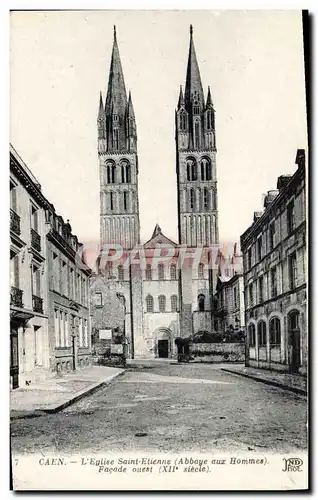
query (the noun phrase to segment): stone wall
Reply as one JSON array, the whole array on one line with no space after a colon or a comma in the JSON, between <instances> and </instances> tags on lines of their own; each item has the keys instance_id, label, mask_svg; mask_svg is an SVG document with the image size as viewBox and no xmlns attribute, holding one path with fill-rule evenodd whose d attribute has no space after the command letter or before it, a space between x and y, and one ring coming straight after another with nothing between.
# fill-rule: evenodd
<instances>
[{"instance_id":1,"label":"stone wall","mask_svg":"<svg viewBox=\"0 0 318 500\"><path fill-rule=\"evenodd\" d=\"M194 343L190 345L190 352L195 361L199 362L222 363L228 362L229 363L243 363L245 360L245 344L241 343Z\"/></svg>"}]
</instances>

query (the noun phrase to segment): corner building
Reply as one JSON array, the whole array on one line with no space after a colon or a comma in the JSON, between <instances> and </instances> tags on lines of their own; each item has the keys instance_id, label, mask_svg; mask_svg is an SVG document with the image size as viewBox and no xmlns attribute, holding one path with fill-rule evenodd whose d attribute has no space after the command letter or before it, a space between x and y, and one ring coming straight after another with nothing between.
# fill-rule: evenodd
<instances>
[{"instance_id":1,"label":"corner building","mask_svg":"<svg viewBox=\"0 0 318 500\"><path fill-rule=\"evenodd\" d=\"M218 221L217 198L215 123L215 112L209 87L205 98L194 44L192 27L190 27L190 39L185 89L181 87L175 115L176 165L178 204L178 227L179 241L175 242L166 237L157 224L152 236L144 245L140 245L140 234L138 188L137 128L131 93L127 95L115 28L107 92L105 104L101 93L97 120L98 134L98 150L100 170L100 228L101 248L120 245L124 250L121 260L103 263L101 254L96 275L92 277L91 288L92 325L94 342L100 346L102 342L101 330L123 331L128 339L130 356L138 358L173 357L177 355L177 348L174 341L177 337L189 337L200 332L212 331L215 325L212 298L216 282L216 273L209 269L209 257L213 245L218 243ZM160 257L169 252L170 259ZM184 259L185 251L191 258ZM126 264L130 258L131 266Z\"/></svg>"}]
</instances>

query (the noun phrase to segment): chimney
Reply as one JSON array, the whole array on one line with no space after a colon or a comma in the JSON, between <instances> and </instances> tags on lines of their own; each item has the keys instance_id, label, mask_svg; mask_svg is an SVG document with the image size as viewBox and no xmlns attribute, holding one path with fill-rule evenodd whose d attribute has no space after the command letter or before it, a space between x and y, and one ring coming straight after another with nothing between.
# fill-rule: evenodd
<instances>
[{"instance_id":1,"label":"chimney","mask_svg":"<svg viewBox=\"0 0 318 500\"><path fill-rule=\"evenodd\" d=\"M298 166L299 167L304 167L305 165L305 150L303 149L297 149L296 157L295 162Z\"/></svg>"},{"instance_id":2,"label":"chimney","mask_svg":"<svg viewBox=\"0 0 318 500\"><path fill-rule=\"evenodd\" d=\"M266 208L272 203L279 193L279 191L277 190L270 190L265 197L264 202L264 208Z\"/></svg>"},{"instance_id":3,"label":"chimney","mask_svg":"<svg viewBox=\"0 0 318 500\"><path fill-rule=\"evenodd\" d=\"M254 212L253 221L254 222L262 216L263 212Z\"/></svg>"},{"instance_id":4,"label":"chimney","mask_svg":"<svg viewBox=\"0 0 318 500\"><path fill-rule=\"evenodd\" d=\"M277 191L278 189L280 193L281 192L287 184L291 178L292 177L289 173L288 175L282 175L278 177L277 182Z\"/></svg>"}]
</instances>

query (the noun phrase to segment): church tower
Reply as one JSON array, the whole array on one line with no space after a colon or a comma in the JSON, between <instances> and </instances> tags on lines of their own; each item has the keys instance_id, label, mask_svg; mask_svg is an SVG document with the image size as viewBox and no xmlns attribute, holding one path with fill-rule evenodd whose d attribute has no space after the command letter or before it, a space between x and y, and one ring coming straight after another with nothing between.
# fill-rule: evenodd
<instances>
[{"instance_id":1,"label":"church tower","mask_svg":"<svg viewBox=\"0 0 318 500\"><path fill-rule=\"evenodd\" d=\"M190 41L185 89L184 94L181 86L176 113L176 135L178 198L178 212L179 244L186 245L190 247L207 247L218 242L217 180L216 173L215 112L211 96L210 86L205 99L193 39L193 29L190 25Z\"/></svg>"},{"instance_id":2,"label":"church tower","mask_svg":"<svg viewBox=\"0 0 318 500\"><path fill-rule=\"evenodd\" d=\"M101 244L118 244L127 250L133 248L140 240L139 206L138 195L138 166L136 121L130 92L127 100L126 90L116 35L116 29L114 26L114 37L105 107L100 93L99 109L97 121L98 135L98 151L100 163L100 234Z\"/></svg>"}]
</instances>

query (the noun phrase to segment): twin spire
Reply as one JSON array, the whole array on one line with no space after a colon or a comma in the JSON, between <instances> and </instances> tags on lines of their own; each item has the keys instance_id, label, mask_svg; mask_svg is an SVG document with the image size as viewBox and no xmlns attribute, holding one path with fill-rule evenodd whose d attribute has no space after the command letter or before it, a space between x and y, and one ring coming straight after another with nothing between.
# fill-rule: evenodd
<instances>
[{"instance_id":1,"label":"twin spire","mask_svg":"<svg viewBox=\"0 0 318 500\"><path fill-rule=\"evenodd\" d=\"M119 51L116 32L116 28L114 25L114 33L113 44L106 99L104 108L102 94L100 93L98 120L99 132L99 138L106 139L106 148L110 151L123 150L136 145L136 128L135 117L130 90L127 100L127 95ZM194 106L198 106L201 112L208 108L213 109L213 105L210 88L208 86L207 100L205 104L202 83L193 40L193 28L190 24L190 39L186 78L185 90L184 95L181 85L178 103L178 109L184 107L190 114Z\"/></svg>"}]
</instances>

